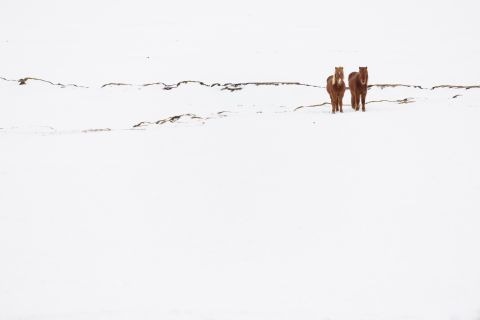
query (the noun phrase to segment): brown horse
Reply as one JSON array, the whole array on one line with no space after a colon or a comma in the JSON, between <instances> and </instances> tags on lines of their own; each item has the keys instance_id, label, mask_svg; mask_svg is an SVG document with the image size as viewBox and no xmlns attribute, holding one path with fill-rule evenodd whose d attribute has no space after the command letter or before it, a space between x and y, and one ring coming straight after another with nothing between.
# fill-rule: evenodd
<instances>
[{"instance_id":1,"label":"brown horse","mask_svg":"<svg viewBox=\"0 0 480 320\"><path fill-rule=\"evenodd\" d=\"M330 96L332 108L332 113L335 113L337 111L343 112L343 98L346 87L344 82L344 78L343 67L335 67L335 71L334 75L327 77L327 85L326 89Z\"/></svg>"},{"instance_id":2,"label":"brown horse","mask_svg":"<svg viewBox=\"0 0 480 320\"><path fill-rule=\"evenodd\" d=\"M351 94L351 103L352 107L355 111L359 111L360 106L360 98L362 103L362 111L365 112L365 101L368 87L368 71L367 67L359 67L359 72L352 72L349 76L349 87Z\"/></svg>"}]
</instances>

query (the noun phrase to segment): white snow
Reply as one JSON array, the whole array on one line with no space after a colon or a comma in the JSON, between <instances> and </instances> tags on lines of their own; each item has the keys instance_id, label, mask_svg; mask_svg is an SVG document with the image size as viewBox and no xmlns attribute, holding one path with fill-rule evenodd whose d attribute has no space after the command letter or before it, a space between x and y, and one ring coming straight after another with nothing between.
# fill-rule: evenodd
<instances>
[{"instance_id":1,"label":"white snow","mask_svg":"<svg viewBox=\"0 0 480 320\"><path fill-rule=\"evenodd\" d=\"M337 4L301 0L293 2L157 1L26 1L5 1L0 12L0 77L15 80L31 76L57 83L86 86L65 88L30 79L26 85L0 80L0 320L61 320L192 319L271 320L291 319L350 320L478 320L480 316L480 147L480 89L430 88L436 85L478 85L480 72L476 37L478 5L468 1L444 2L413 2L347 1ZM347 105L343 114L331 114L329 105L311 107L329 100L323 84L335 65L344 65L346 74L368 64L371 84L400 83L424 87L372 87L367 94L367 113L355 112ZM185 79L211 83L283 81L316 85L240 86L238 92L188 82L168 91L161 85L141 86L153 82L176 83ZM185 114L192 114L160 125L154 122ZM117 81L132 86L100 86ZM351 39L352 27L362 38ZM343 103L350 104L348 92Z\"/></svg>"}]
</instances>

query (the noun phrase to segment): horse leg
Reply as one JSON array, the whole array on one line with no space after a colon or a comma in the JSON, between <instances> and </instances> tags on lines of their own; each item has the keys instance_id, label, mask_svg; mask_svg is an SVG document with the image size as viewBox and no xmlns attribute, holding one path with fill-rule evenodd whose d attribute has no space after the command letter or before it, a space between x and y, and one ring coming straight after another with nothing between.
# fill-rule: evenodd
<instances>
[{"instance_id":1,"label":"horse leg","mask_svg":"<svg viewBox=\"0 0 480 320\"><path fill-rule=\"evenodd\" d=\"M358 111L359 111L360 107L360 94L358 93L356 93L355 98L355 104L356 106L355 110Z\"/></svg>"},{"instance_id":2,"label":"horse leg","mask_svg":"<svg viewBox=\"0 0 480 320\"><path fill-rule=\"evenodd\" d=\"M336 93L334 96L334 109L336 113L338 110L338 96Z\"/></svg>"},{"instance_id":3,"label":"horse leg","mask_svg":"<svg viewBox=\"0 0 480 320\"><path fill-rule=\"evenodd\" d=\"M332 92L332 94L330 94L330 97L332 109L332 113L335 113L335 96Z\"/></svg>"},{"instance_id":4,"label":"horse leg","mask_svg":"<svg viewBox=\"0 0 480 320\"><path fill-rule=\"evenodd\" d=\"M338 100L339 110L342 114L343 112L343 94L339 95L339 102Z\"/></svg>"},{"instance_id":5,"label":"horse leg","mask_svg":"<svg viewBox=\"0 0 480 320\"><path fill-rule=\"evenodd\" d=\"M352 105L354 110L356 110L356 94L354 93L352 93Z\"/></svg>"},{"instance_id":6,"label":"horse leg","mask_svg":"<svg viewBox=\"0 0 480 320\"><path fill-rule=\"evenodd\" d=\"M352 109L356 110L355 109L355 95L353 91L351 91L351 105Z\"/></svg>"},{"instance_id":7,"label":"horse leg","mask_svg":"<svg viewBox=\"0 0 480 320\"><path fill-rule=\"evenodd\" d=\"M366 92L365 92L361 94L362 106L362 112L365 112L365 104L366 96Z\"/></svg>"}]
</instances>

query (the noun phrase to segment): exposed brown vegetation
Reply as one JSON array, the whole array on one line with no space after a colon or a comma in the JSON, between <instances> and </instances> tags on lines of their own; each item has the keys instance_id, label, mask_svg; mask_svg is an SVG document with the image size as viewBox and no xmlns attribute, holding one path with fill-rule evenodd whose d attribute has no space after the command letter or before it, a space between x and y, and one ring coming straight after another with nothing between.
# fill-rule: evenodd
<instances>
[{"instance_id":1,"label":"exposed brown vegetation","mask_svg":"<svg viewBox=\"0 0 480 320\"><path fill-rule=\"evenodd\" d=\"M206 118L202 118L194 114L188 113L186 114L176 115L163 119L153 122L143 121L133 126L133 128L137 128L142 127L148 125L152 125L154 124L159 125L167 123L174 123L180 120L181 118L186 117L191 119L206 120Z\"/></svg>"},{"instance_id":2,"label":"exposed brown vegetation","mask_svg":"<svg viewBox=\"0 0 480 320\"><path fill-rule=\"evenodd\" d=\"M431 88L431 90L446 88L449 89L463 89L467 90L472 89L479 89L480 87L480 85L460 86L462 85L439 85Z\"/></svg>"},{"instance_id":3,"label":"exposed brown vegetation","mask_svg":"<svg viewBox=\"0 0 480 320\"><path fill-rule=\"evenodd\" d=\"M89 87L75 84L70 84L56 83L46 80L40 78L30 77L26 77L18 80L19 85L26 85L27 83L27 81L37 81L46 83L51 85L58 86L62 88L68 87L87 88Z\"/></svg>"}]
</instances>

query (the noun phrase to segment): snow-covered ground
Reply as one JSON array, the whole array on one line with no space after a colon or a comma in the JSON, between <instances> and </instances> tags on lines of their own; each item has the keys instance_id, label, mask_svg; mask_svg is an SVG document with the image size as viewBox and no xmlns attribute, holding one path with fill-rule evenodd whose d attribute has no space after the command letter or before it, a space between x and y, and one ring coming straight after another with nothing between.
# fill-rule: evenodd
<instances>
[{"instance_id":1,"label":"snow-covered ground","mask_svg":"<svg viewBox=\"0 0 480 320\"><path fill-rule=\"evenodd\" d=\"M480 85L476 31L480 30L474 2L343 2L337 5L304 0L286 3L245 1L86 1L3 1L0 17L0 320L124 320L128 319L231 320L315 319L326 320L478 320L480 316L480 125L480 88L433 88L438 85ZM334 66L343 64L347 73L368 64L371 84L405 84L410 86L372 86L367 94L367 113L355 112L347 105L343 114L331 114L324 82ZM52 82L31 79L21 86L17 80L32 77ZM352 27L362 38L351 38Z\"/></svg>"}]
</instances>

